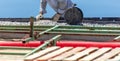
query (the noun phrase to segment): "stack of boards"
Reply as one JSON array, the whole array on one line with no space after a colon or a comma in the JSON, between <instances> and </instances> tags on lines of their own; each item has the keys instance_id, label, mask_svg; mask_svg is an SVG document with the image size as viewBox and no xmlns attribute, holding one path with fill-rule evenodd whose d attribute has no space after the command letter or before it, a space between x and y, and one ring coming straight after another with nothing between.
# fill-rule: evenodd
<instances>
[{"instance_id":1,"label":"stack of boards","mask_svg":"<svg viewBox=\"0 0 120 61\"><path fill-rule=\"evenodd\" d=\"M90 48L82 47L62 47L62 48L55 46L51 47L50 47L43 50L40 50L40 51L33 54L27 57L25 57L24 61L120 61L120 48L118 47L114 48L108 47L101 48L95 47L88 47Z\"/></svg>"}]
</instances>

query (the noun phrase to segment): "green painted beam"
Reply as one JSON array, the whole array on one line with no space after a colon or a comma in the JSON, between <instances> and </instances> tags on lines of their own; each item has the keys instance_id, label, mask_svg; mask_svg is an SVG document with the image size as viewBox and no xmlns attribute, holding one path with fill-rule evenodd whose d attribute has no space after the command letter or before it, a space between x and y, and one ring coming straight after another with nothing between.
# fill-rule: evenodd
<instances>
[{"instance_id":1,"label":"green painted beam","mask_svg":"<svg viewBox=\"0 0 120 61\"><path fill-rule=\"evenodd\" d=\"M120 27L99 27L95 26L97 27L89 26L76 26L72 25L74 26L61 26L58 28L67 29L86 29L93 30L97 29L102 30L102 29L107 30L120 30Z\"/></svg>"},{"instance_id":2,"label":"green painted beam","mask_svg":"<svg viewBox=\"0 0 120 61\"><path fill-rule=\"evenodd\" d=\"M54 43L51 45L56 45L56 41L58 41L61 37L61 35L58 35L46 41L45 42L45 43L39 46L29 53L24 56L26 57L30 55L35 53L36 52L45 48L51 43Z\"/></svg>"},{"instance_id":3,"label":"green painted beam","mask_svg":"<svg viewBox=\"0 0 120 61\"><path fill-rule=\"evenodd\" d=\"M113 34L117 35L120 34L120 30L119 32L120 28L118 27L92 27L78 26L58 26L60 27L54 26L57 28L55 28L51 26L34 26L34 31L37 32L35 31L39 32L39 35L36 36L38 37L48 32L54 32L52 33L56 32L59 33L63 32L61 33L65 32L69 33L67 32L71 33L75 33L76 35L76 33L80 34L82 33L86 33L93 34L91 33L96 34L100 34L98 33L107 34L111 34L109 35ZM27 32L31 29L27 28L31 26L18 26L20 27L12 26L14 27L10 26L10 28L4 28L4 26L2 27L0 26L1 29L7 29L5 30L0 30L0 32L4 32L2 33L7 32L14 32L12 33L16 32L14 33L19 32L24 32L22 33L26 32L29 33ZM18 30L20 31L17 31Z\"/></svg>"},{"instance_id":4,"label":"green painted beam","mask_svg":"<svg viewBox=\"0 0 120 61\"><path fill-rule=\"evenodd\" d=\"M21 53L9 52L0 52L0 54L7 55L24 55L28 53Z\"/></svg>"},{"instance_id":5,"label":"green painted beam","mask_svg":"<svg viewBox=\"0 0 120 61\"><path fill-rule=\"evenodd\" d=\"M30 41L36 40L33 38L35 37L30 37L28 38L27 38L21 42L24 43L24 44Z\"/></svg>"},{"instance_id":6,"label":"green painted beam","mask_svg":"<svg viewBox=\"0 0 120 61\"><path fill-rule=\"evenodd\" d=\"M0 46L0 49L9 49L22 50L33 50L34 48L23 47L19 47L7 46Z\"/></svg>"},{"instance_id":7,"label":"green painted beam","mask_svg":"<svg viewBox=\"0 0 120 61\"><path fill-rule=\"evenodd\" d=\"M51 31L56 32L72 32L76 33L74 32L79 33L116 33L120 34L120 30L115 31L111 30L112 31L106 30L81 30L69 29L55 29Z\"/></svg>"},{"instance_id":8,"label":"green painted beam","mask_svg":"<svg viewBox=\"0 0 120 61\"><path fill-rule=\"evenodd\" d=\"M87 29L92 30L99 29L102 30L100 29L111 30L120 30L120 28L118 27L94 27L90 26L92 27L86 26L59 26L60 30L61 28L64 29ZM0 26L0 28L29 28L31 26ZM50 28L54 26L52 26L34 26L34 28Z\"/></svg>"},{"instance_id":9,"label":"green painted beam","mask_svg":"<svg viewBox=\"0 0 120 61\"><path fill-rule=\"evenodd\" d=\"M71 32L48 32L45 34L56 34L69 35L78 35L91 36L119 36L120 34L116 33L83 33Z\"/></svg>"},{"instance_id":10,"label":"green painted beam","mask_svg":"<svg viewBox=\"0 0 120 61\"><path fill-rule=\"evenodd\" d=\"M118 36L113 39L115 40L120 40L120 36Z\"/></svg>"},{"instance_id":11,"label":"green painted beam","mask_svg":"<svg viewBox=\"0 0 120 61\"><path fill-rule=\"evenodd\" d=\"M53 29L60 27L57 25L53 27L44 31L40 32L36 37L37 38L46 33L47 32L52 31L50 30L55 30Z\"/></svg>"},{"instance_id":12,"label":"green painted beam","mask_svg":"<svg viewBox=\"0 0 120 61\"><path fill-rule=\"evenodd\" d=\"M13 33L24 34L29 34L29 31L24 31L12 30L14 31L6 30L0 30L0 33Z\"/></svg>"},{"instance_id":13,"label":"green painted beam","mask_svg":"<svg viewBox=\"0 0 120 61\"><path fill-rule=\"evenodd\" d=\"M59 31L59 32L58 31L50 31L45 33L46 34L46 33L51 33L51 34L54 34L55 33L56 34L57 33L57 34L68 34L68 35L74 34L74 35L88 34L88 35L95 34L96 35L96 34L100 34L100 35L102 34L102 35L118 35L119 37L120 33L101 33L101 32L97 33L94 32L94 33L90 33L90 32L64 32L62 31L62 32ZM8 31L8 30L2 31L2 30L0 30L0 33L18 33L18 34L29 34L29 31ZM40 31L35 31L35 32L40 32ZM42 32L42 31L41 31Z\"/></svg>"},{"instance_id":14,"label":"green painted beam","mask_svg":"<svg viewBox=\"0 0 120 61\"><path fill-rule=\"evenodd\" d=\"M23 31L24 30L29 31L31 29L29 28L5 28L1 27L0 30L7 30L11 31L18 30ZM47 29L50 29L48 28L34 28L34 30L43 31Z\"/></svg>"},{"instance_id":15,"label":"green painted beam","mask_svg":"<svg viewBox=\"0 0 120 61\"><path fill-rule=\"evenodd\" d=\"M84 34L84 32L97 33L120 33L120 31L118 30L87 30L75 29L56 29L52 30L52 31L56 32L54 31L59 32L83 32ZM22 28L21 30L17 31L19 30L0 30L0 32L21 32L24 31L22 32L26 31L25 32L29 31L29 29L25 29L23 30ZM43 31L47 29L42 28L44 29L33 29L36 31Z\"/></svg>"},{"instance_id":16,"label":"green painted beam","mask_svg":"<svg viewBox=\"0 0 120 61\"><path fill-rule=\"evenodd\" d=\"M9 25L4 25L0 26L1 29L2 27L5 28L29 28L30 26L29 25L25 26L21 25L14 25L16 26L12 25L8 26ZM54 26L52 26L34 26L34 28L50 28Z\"/></svg>"},{"instance_id":17,"label":"green painted beam","mask_svg":"<svg viewBox=\"0 0 120 61\"><path fill-rule=\"evenodd\" d=\"M15 27L11 28L0 27L0 30L30 30L30 28L13 28ZM86 29L84 30L90 30L92 29L82 28L58 28L60 27L56 28L56 29L60 29L63 30L61 29L65 30L66 29L67 30L69 29L72 30L70 29L74 30L75 29L82 30ZM50 28L41 27L43 28L34 28L34 30L39 30L37 31L41 30L41 31L49 29ZM113 30L111 29L101 29L103 28L99 29L96 28L96 29L93 30ZM120 28L116 28L118 29L112 29L115 30L120 30Z\"/></svg>"}]
</instances>

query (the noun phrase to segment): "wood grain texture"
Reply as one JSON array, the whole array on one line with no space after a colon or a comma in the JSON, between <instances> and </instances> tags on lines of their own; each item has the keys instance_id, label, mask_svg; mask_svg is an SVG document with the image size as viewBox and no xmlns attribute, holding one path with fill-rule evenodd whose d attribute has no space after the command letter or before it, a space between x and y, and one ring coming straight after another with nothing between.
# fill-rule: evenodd
<instances>
[{"instance_id":1,"label":"wood grain texture","mask_svg":"<svg viewBox=\"0 0 120 61\"><path fill-rule=\"evenodd\" d=\"M38 52L25 58L24 61L32 61L37 58L49 53L54 51L60 48L61 47L50 47L46 49Z\"/></svg>"},{"instance_id":2,"label":"wood grain texture","mask_svg":"<svg viewBox=\"0 0 120 61\"><path fill-rule=\"evenodd\" d=\"M105 54L97 59L93 60L96 61L102 61L100 60L105 61L109 59L119 53L120 53L120 48L116 48L114 49L113 49L109 52Z\"/></svg>"},{"instance_id":3,"label":"wood grain texture","mask_svg":"<svg viewBox=\"0 0 120 61\"><path fill-rule=\"evenodd\" d=\"M92 52L98 49L97 47L91 47L81 52L77 53L74 55L70 57L63 60L64 61L76 61L82 57L83 57L90 54Z\"/></svg>"},{"instance_id":4,"label":"wood grain texture","mask_svg":"<svg viewBox=\"0 0 120 61\"><path fill-rule=\"evenodd\" d=\"M59 55L72 49L74 48L72 47L64 47L54 52L52 52L48 54L44 55L46 56L39 57L36 61L45 61L49 60L49 59Z\"/></svg>"},{"instance_id":5,"label":"wood grain texture","mask_svg":"<svg viewBox=\"0 0 120 61\"><path fill-rule=\"evenodd\" d=\"M67 52L65 52L65 53L58 56L50 60L51 61L61 61L61 60L66 58L67 57L71 56L79 52L80 52L80 51L85 49L85 47L77 47Z\"/></svg>"}]
</instances>

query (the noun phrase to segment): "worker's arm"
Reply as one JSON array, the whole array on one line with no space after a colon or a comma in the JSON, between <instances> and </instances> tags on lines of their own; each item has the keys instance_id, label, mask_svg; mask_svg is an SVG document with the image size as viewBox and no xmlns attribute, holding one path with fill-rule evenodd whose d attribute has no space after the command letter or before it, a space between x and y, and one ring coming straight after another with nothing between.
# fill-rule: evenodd
<instances>
[{"instance_id":1,"label":"worker's arm","mask_svg":"<svg viewBox=\"0 0 120 61\"><path fill-rule=\"evenodd\" d=\"M46 12L47 1L45 0L41 0L40 3L40 14L45 14Z\"/></svg>"},{"instance_id":2,"label":"worker's arm","mask_svg":"<svg viewBox=\"0 0 120 61\"><path fill-rule=\"evenodd\" d=\"M47 13L46 12L46 8L47 2L46 0L40 0L40 13L36 16L36 20L39 20L43 18L43 14Z\"/></svg>"}]
</instances>

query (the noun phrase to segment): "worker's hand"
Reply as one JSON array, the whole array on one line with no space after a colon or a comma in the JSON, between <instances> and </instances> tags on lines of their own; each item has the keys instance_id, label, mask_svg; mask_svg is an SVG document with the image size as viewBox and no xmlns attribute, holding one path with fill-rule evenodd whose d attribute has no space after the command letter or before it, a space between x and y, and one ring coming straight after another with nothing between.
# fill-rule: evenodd
<instances>
[{"instance_id":1,"label":"worker's hand","mask_svg":"<svg viewBox=\"0 0 120 61\"><path fill-rule=\"evenodd\" d=\"M58 21L61 16L61 14L57 13L53 16L53 21Z\"/></svg>"},{"instance_id":2,"label":"worker's hand","mask_svg":"<svg viewBox=\"0 0 120 61\"><path fill-rule=\"evenodd\" d=\"M43 14L40 14L36 16L36 20L39 20L43 18Z\"/></svg>"}]
</instances>

